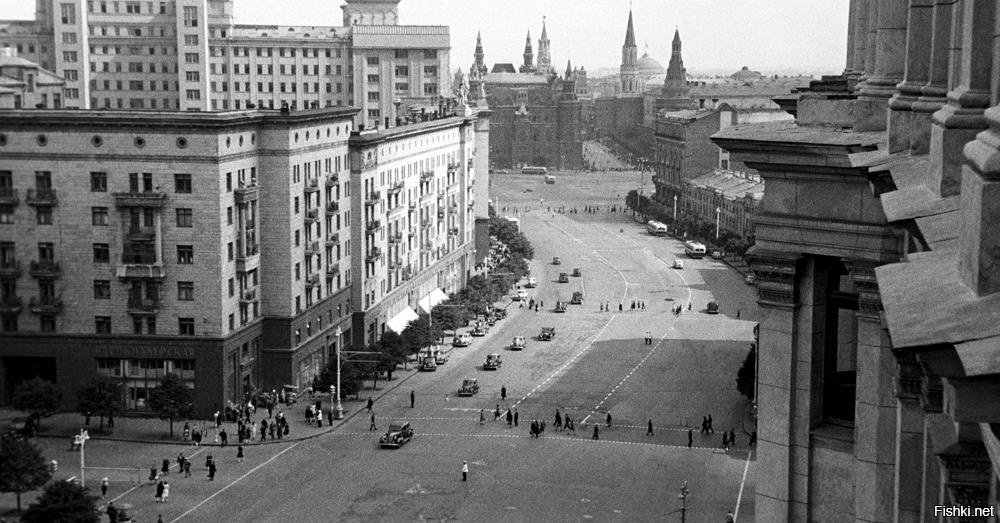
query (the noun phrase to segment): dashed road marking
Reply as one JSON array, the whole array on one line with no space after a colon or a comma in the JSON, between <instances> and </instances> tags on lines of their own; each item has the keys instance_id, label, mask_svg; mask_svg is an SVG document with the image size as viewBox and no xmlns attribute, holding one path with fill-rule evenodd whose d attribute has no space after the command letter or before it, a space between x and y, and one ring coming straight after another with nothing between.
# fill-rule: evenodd
<instances>
[{"instance_id":1,"label":"dashed road marking","mask_svg":"<svg viewBox=\"0 0 1000 523\"><path fill-rule=\"evenodd\" d=\"M504 434L486 433L449 433L417 432L415 436L470 438L525 439L553 440L563 442L572 442L602 444L643 446L651 447L705 450L715 452L723 452L720 448L714 446L708 447L696 445L692 446L640 441L627 441L607 439L594 440L584 435L576 436L551 435L534 438L527 434L521 433ZM330 432L329 436L367 436L374 437L380 433L376 431L357 431L355 432Z\"/></svg>"},{"instance_id":2,"label":"dashed road marking","mask_svg":"<svg viewBox=\"0 0 1000 523\"><path fill-rule=\"evenodd\" d=\"M632 375L637 369L639 369L660 346L666 338L669 331L667 331L659 339L656 344L652 346L645 356L624 376L618 384L613 387L580 423L581 425L586 423L588 419L598 411L601 407Z\"/></svg>"}]
</instances>

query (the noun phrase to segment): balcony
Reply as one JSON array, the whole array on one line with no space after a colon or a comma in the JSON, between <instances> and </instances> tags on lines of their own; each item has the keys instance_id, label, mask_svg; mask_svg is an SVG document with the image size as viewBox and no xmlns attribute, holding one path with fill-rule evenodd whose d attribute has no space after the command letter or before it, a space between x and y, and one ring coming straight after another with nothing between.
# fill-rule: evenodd
<instances>
[{"instance_id":1,"label":"balcony","mask_svg":"<svg viewBox=\"0 0 1000 523\"><path fill-rule=\"evenodd\" d=\"M420 178L421 182L425 182L429 181L433 179L435 175L433 170L429 170L422 173L421 172Z\"/></svg>"},{"instance_id":2,"label":"balcony","mask_svg":"<svg viewBox=\"0 0 1000 523\"><path fill-rule=\"evenodd\" d=\"M443 209L437 211L437 216L439 220L444 219L445 215L445 211Z\"/></svg>"},{"instance_id":3,"label":"balcony","mask_svg":"<svg viewBox=\"0 0 1000 523\"><path fill-rule=\"evenodd\" d=\"M136 299L130 298L127 303L127 312L130 314L155 314L159 307L159 300L149 299Z\"/></svg>"},{"instance_id":4,"label":"balcony","mask_svg":"<svg viewBox=\"0 0 1000 523\"><path fill-rule=\"evenodd\" d=\"M305 182L304 190L306 194L313 193L319 191L319 184L317 178L313 178Z\"/></svg>"},{"instance_id":5,"label":"balcony","mask_svg":"<svg viewBox=\"0 0 1000 523\"><path fill-rule=\"evenodd\" d=\"M328 276L334 276L339 274L339 262L332 262L327 266L326 272Z\"/></svg>"},{"instance_id":6,"label":"balcony","mask_svg":"<svg viewBox=\"0 0 1000 523\"><path fill-rule=\"evenodd\" d=\"M339 182L339 177L336 175L330 175L325 181L325 182L326 187L332 187L336 186Z\"/></svg>"},{"instance_id":7,"label":"balcony","mask_svg":"<svg viewBox=\"0 0 1000 523\"><path fill-rule=\"evenodd\" d=\"M134 208L132 207L163 209L167 195L165 192L153 191L148 192L117 192L113 193L116 206L121 207Z\"/></svg>"},{"instance_id":8,"label":"balcony","mask_svg":"<svg viewBox=\"0 0 1000 523\"><path fill-rule=\"evenodd\" d=\"M10 260L6 261L0 261L0 278L11 278L15 279L20 277L21 273L21 266L19 261L15 260Z\"/></svg>"},{"instance_id":9,"label":"balcony","mask_svg":"<svg viewBox=\"0 0 1000 523\"><path fill-rule=\"evenodd\" d=\"M381 224L380 220L374 220L367 222L366 227L366 232L372 233L381 228Z\"/></svg>"},{"instance_id":10,"label":"balcony","mask_svg":"<svg viewBox=\"0 0 1000 523\"><path fill-rule=\"evenodd\" d=\"M163 279L165 276L165 271L163 266L155 263L141 264L143 263L124 263L116 266L116 276L120 279Z\"/></svg>"},{"instance_id":11,"label":"balcony","mask_svg":"<svg viewBox=\"0 0 1000 523\"><path fill-rule=\"evenodd\" d=\"M43 279L53 279L61 277L61 270L59 264L50 260L44 260L42 261L32 261L30 266L29 273L32 277Z\"/></svg>"},{"instance_id":12,"label":"balcony","mask_svg":"<svg viewBox=\"0 0 1000 523\"><path fill-rule=\"evenodd\" d=\"M306 209L304 219L306 223L316 223L319 219L319 209L317 208Z\"/></svg>"},{"instance_id":13,"label":"balcony","mask_svg":"<svg viewBox=\"0 0 1000 523\"><path fill-rule=\"evenodd\" d=\"M241 273L245 273L258 267L259 265L259 244L255 244L248 247L244 253L240 245L237 246L238 251L235 259L237 272Z\"/></svg>"},{"instance_id":14,"label":"balcony","mask_svg":"<svg viewBox=\"0 0 1000 523\"><path fill-rule=\"evenodd\" d=\"M325 242L327 246L336 246L339 242L339 233L330 233L326 238Z\"/></svg>"},{"instance_id":15,"label":"balcony","mask_svg":"<svg viewBox=\"0 0 1000 523\"><path fill-rule=\"evenodd\" d=\"M39 205L48 206L55 205L58 203L56 191L55 189L27 189L26 202L30 205Z\"/></svg>"},{"instance_id":16,"label":"balcony","mask_svg":"<svg viewBox=\"0 0 1000 523\"><path fill-rule=\"evenodd\" d=\"M9 206L16 206L19 202L19 198L18 194L17 189L8 187L0 188L0 205Z\"/></svg>"},{"instance_id":17,"label":"balcony","mask_svg":"<svg viewBox=\"0 0 1000 523\"><path fill-rule=\"evenodd\" d=\"M241 294L240 298L240 302L246 304L253 303L251 302L256 301L257 295L257 288L250 288L244 290Z\"/></svg>"},{"instance_id":18,"label":"balcony","mask_svg":"<svg viewBox=\"0 0 1000 523\"><path fill-rule=\"evenodd\" d=\"M130 227L126 232L126 239L130 241L151 241L155 239L156 236L154 227Z\"/></svg>"},{"instance_id":19,"label":"balcony","mask_svg":"<svg viewBox=\"0 0 1000 523\"><path fill-rule=\"evenodd\" d=\"M328 202L326 206L326 215L331 216L336 215L340 209L339 202L334 201L332 202Z\"/></svg>"},{"instance_id":20,"label":"balcony","mask_svg":"<svg viewBox=\"0 0 1000 523\"><path fill-rule=\"evenodd\" d=\"M432 226L433 224L431 220L429 219L424 219L422 220L421 220L420 224L422 228L428 228Z\"/></svg>"},{"instance_id":21,"label":"balcony","mask_svg":"<svg viewBox=\"0 0 1000 523\"><path fill-rule=\"evenodd\" d=\"M388 269L392 271L398 270L402 268L402 263L398 260L392 260L388 265Z\"/></svg>"},{"instance_id":22,"label":"balcony","mask_svg":"<svg viewBox=\"0 0 1000 523\"><path fill-rule=\"evenodd\" d=\"M389 236L388 241L390 244L394 244L398 243L402 241L403 237L401 233L397 232Z\"/></svg>"},{"instance_id":23,"label":"balcony","mask_svg":"<svg viewBox=\"0 0 1000 523\"><path fill-rule=\"evenodd\" d=\"M459 234L459 230L457 227L453 227L448 230L448 234L451 236L456 236Z\"/></svg>"},{"instance_id":24,"label":"balcony","mask_svg":"<svg viewBox=\"0 0 1000 523\"><path fill-rule=\"evenodd\" d=\"M246 186L237 187L234 192L234 200L237 205L241 205L258 199L259 193L259 187L255 184Z\"/></svg>"},{"instance_id":25,"label":"balcony","mask_svg":"<svg viewBox=\"0 0 1000 523\"><path fill-rule=\"evenodd\" d=\"M366 263L373 263L382 257L382 252L380 248L374 247L371 251L366 257Z\"/></svg>"},{"instance_id":26,"label":"balcony","mask_svg":"<svg viewBox=\"0 0 1000 523\"><path fill-rule=\"evenodd\" d=\"M453 172L458 170L461 166L461 162L452 162L447 165L447 169L449 172Z\"/></svg>"},{"instance_id":27,"label":"balcony","mask_svg":"<svg viewBox=\"0 0 1000 523\"><path fill-rule=\"evenodd\" d=\"M312 288L320 284L320 274L308 274L305 280L305 284L307 288Z\"/></svg>"},{"instance_id":28,"label":"balcony","mask_svg":"<svg viewBox=\"0 0 1000 523\"><path fill-rule=\"evenodd\" d=\"M395 183L388 189L389 194L390 193L397 193L403 190L405 186L405 184L403 181L399 181Z\"/></svg>"},{"instance_id":29,"label":"balcony","mask_svg":"<svg viewBox=\"0 0 1000 523\"><path fill-rule=\"evenodd\" d=\"M417 205L418 206L416 201L410 201L408 205L409 210L411 210L412 211L417 209Z\"/></svg>"},{"instance_id":30,"label":"balcony","mask_svg":"<svg viewBox=\"0 0 1000 523\"><path fill-rule=\"evenodd\" d=\"M33 297L30 299L29 306L30 311L35 314L53 314L61 312L63 304L61 296L43 296L39 297Z\"/></svg>"},{"instance_id":31,"label":"balcony","mask_svg":"<svg viewBox=\"0 0 1000 523\"><path fill-rule=\"evenodd\" d=\"M304 250L307 256L311 255L315 255L320 253L320 241L313 241L306 244Z\"/></svg>"},{"instance_id":32,"label":"balcony","mask_svg":"<svg viewBox=\"0 0 1000 523\"><path fill-rule=\"evenodd\" d=\"M380 200L381 195L380 191L375 191L368 195L365 201L365 206L374 206L378 204Z\"/></svg>"},{"instance_id":33,"label":"balcony","mask_svg":"<svg viewBox=\"0 0 1000 523\"><path fill-rule=\"evenodd\" d=\"M8 295L0 296L0 313L5 314L19 314L22 308L22 298L18 296Z\"/></svg>"}]
</instances>

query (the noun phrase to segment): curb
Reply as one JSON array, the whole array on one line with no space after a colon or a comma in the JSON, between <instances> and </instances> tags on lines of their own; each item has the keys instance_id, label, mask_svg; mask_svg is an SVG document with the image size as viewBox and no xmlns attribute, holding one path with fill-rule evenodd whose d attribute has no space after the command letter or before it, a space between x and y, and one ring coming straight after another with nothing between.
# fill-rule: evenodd
<instances>
[{"instance_id":1,"label":"curb","mask_svg":"<svg viewBox=\"0 0 1000 523\"><path fill-rule=\"evenodd\" d=\"M365 409L363 407L347 415L340 420L335 420L334 424L319 432L304 436L268 440L243 443L243 446L260 446L310 440L333 431L352 419ZM192 447L194 445L189 441L147 439L106 436L91 436L91 440L111 441ZM380 394L373 399L380 399L397 388L418 373L415 369L410 375L401 379L395 384L388 388L382 389ZM55 439L66 439L68 435L42 434L37 433L32 437ZM218 443L210 442L201 444L202 447L213 447L224 448ZM225 446L235 448L238 444L233 443Z\"/></svg>"}]
</instances>

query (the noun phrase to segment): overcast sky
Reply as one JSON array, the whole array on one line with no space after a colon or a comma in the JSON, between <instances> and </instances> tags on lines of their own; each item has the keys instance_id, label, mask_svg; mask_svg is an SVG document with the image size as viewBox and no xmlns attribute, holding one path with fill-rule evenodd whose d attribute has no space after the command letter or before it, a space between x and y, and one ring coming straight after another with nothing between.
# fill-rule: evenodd
<instances>
[{"instance_id":1,"label":"overcast sky","mask_svg":"<svg viewBox=\"0 0 1000 523\"><path fill-rule=\"evenodd\" d=\"M670 43L676 26L681 32L685 65L690 70L735 70L744 64L763 72L787 70L836 74L844 69L848 11L848 0L401 0L400 23L451 27L452 66L467 69L472 60L477 29L482 31L487 63L504 62L521 63L526 30L530 29L536 53L543 15L547 21L553 62L563 71L567 59L592 71L602 67L618 67L630 2L634 13L635 30L640 56L648 43L648 53L666 66L670 56ZM291 25L342 25L341 0L235 0L236 23ZM2 18L32 18L34 2L0 0L5 6Z\"/></svg>"}]
</instances>

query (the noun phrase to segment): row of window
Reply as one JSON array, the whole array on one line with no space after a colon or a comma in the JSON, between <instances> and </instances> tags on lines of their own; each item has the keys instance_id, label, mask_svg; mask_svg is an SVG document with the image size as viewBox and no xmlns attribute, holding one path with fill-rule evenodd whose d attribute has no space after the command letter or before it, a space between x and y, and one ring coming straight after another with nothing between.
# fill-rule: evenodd
<instances>
[{"instance_id":1,"label":"row of window","mask_svg":"<svg viewBox=\"0 0 1000 523\"><path fill-rule=\"evenodd\" d=\"M142 335L140 334L153 335L157 335L157 318L154 316L136 316L132 318L133 328L133 334ZM112 322L110 316L95 316L95 333L100 334L112 334ZM194 318L178 318L178 327L177 334L184 336L195 336L194 322Z\"/></svg>"}]
</instances>

